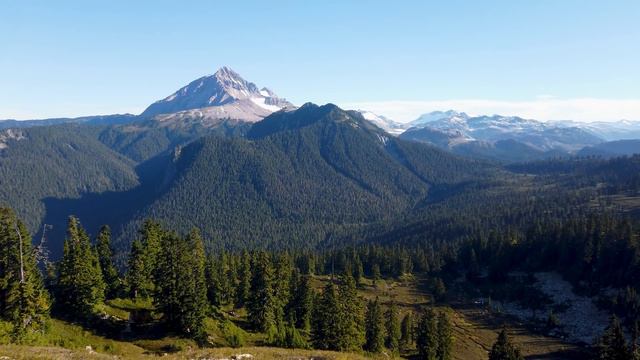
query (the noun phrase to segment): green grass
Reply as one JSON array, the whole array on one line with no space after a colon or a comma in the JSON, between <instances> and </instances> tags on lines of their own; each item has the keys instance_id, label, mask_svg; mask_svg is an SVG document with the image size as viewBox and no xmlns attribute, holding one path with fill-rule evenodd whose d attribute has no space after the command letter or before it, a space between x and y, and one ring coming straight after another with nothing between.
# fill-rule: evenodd
<instances>
[{"instance_id":1,"label":"green grass","mask_svg":"<svg viewBox=\"0 0 640 360\"><path fill-rule=\"evenodd\" d=\"M50 319L47 323L45 334L37 333L32 333L27 335L21 342L25 345L36 347L59 347L67 349L86 349L88 345L95 351L108 354L124 356L138 355L144 353L143 349L131 343L113 340L97 335L81 326L55 319ZM3 321L0 325L0 342L4 345L9 345L9 336L11 329L11 325Z\"/></svg>"},{"instance_id":2,"label":"green grass","mask_svg":"<svg viewBox=\"0 0 640 360\"><path fill-rule=\"evenodd\" d=\"M103 304L97 307L96 311L101 314L106 314L119 320L125 321L129 319L131 312L148 311L155 320L159 319L159 315L154 313L154 307L151 299L138 299L118 298L114 299L108 300Z\"/></svg>"}]
</instances>

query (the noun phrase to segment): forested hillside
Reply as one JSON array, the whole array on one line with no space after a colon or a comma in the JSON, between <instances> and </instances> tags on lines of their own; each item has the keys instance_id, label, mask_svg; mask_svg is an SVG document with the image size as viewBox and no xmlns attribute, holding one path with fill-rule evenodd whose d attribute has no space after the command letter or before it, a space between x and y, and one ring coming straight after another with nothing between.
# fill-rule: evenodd
<instances>
[{"instance_id":1,"label":"forested hillside","mask_svg":"<svg viewBox=\"0 0 640 360\"><path fill-rule=\"evenodd\" d=\"M25 218L30 230L34 232L44 217L46 210L44 203L45 199L78 198L87 193L101 193L107 191L124 191L138 185L138 178L133 168L133 161L119 154L85 132L81 125L61 125L0 131L0 191L0 203L15 208L21 216Z\"/></svg>"},{"instance_id":2,"label":"forested hillside","mask_svg":"<svg viewBox=\"0 0 640 360\"><path fill-rule=\"evenodd\" d=\"M426 199L432 186L459 183L486 178L497 171L484 164L456 157L424 145L407 143L393 138L360 118L331 105L320 107L309 104L294 112L279 112L256 124L248 133L248 139L207 137L180 149L167 167L175 174L156 201L140 211L134 225L146 217L152 217L185 231L198 223L209 246L239 249L248 247L285 248L311 247L331 236L339 237L364 225L393 218L409 211Z\"/></svg>"},{"instance_id":3,"label":"forested hillside","mask_svg":"<svg viewBox=\"0 0 640 360\"><path fill-rule=\"evenodd\" d=\"M246 248L294 249L364 242L412 244L458 240L473 232L488 232L497 227L522 230L534 219L566 218L586 213L594 206L604 206L604 197L625 192L625 207L633 203L633 189L637 189L637 157L616 159L554 160L511 166L503 170L492 164L456 156L428 145L405 141L392 137L366 120L357 112L346 112L333 105L320 106L306 104L295 111L280 111L249 127L246 123L221 121L218 127L202 128L196 120L179 124L142 121L110 126L64 125L13 130L7 130L0 153L2 184L0 198L26 216L31 230L39 236L42 222L54 226L47 233L54 258L61 254L65 218L70 214L81 215L90 233L95 233L101 224L109 224L113 229L119 255L127 250L137 227L145 218L152 217L181 231L201 227L207 248L241 249ZM120 255L118 263L122 267L125 261Z\"/></svg>"}]
</instances>

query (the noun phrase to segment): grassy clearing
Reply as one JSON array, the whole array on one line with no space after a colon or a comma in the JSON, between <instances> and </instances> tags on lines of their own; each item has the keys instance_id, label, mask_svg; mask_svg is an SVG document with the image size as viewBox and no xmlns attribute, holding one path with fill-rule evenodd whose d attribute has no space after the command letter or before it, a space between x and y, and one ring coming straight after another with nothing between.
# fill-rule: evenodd
<instances>
[{"instance_id":1,"label":"grassy clearing","mask_svg":"<svg viewBox=\"0 0 640 360\"><path fill-rule=\"evenodd\" d=\"M22 342L35 349L51 347L57 347L72 350L86 349L89 345L93 351L109 355L116 355L125 357L141 355L146 351L132 343L109 339L95 334L79 325L72 324L56 319L52 319L48 322L45 334L32 334ZM2 326L0 332L0 337L3 345L0 345L0 354L3 354L16 345L8 345L8 333L5 331L10 331L10 326ZM68 352L58 352L61 354L68 354ZM53 357L56 358L66 358L64 357Z\"/></svg>"}]
</instances>

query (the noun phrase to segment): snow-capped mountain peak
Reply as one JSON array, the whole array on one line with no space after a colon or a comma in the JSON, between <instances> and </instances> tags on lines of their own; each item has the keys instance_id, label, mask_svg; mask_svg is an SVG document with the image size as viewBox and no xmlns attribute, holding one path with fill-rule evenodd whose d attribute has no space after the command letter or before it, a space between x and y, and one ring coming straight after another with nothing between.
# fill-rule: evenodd
<instances>
[{"instance_id":1,"label":"snow-capped mountain peak","mask_svg":"<svg viewBox=\"0 0 640 360\"><path fill-rule=\"evenodd\" d=\"M396 136L400 134L405 131L409 127L405 124L402 124L394 121L384 116L376 114L372 112L364 110L355 110L362 115L364 119L371 122L388 133Z\"/></svg>"},{"instance_id":2,"label":"snow-capped mountain peak","mask_svg":"<svg viewBox=\"0 0 640 360\"><path fill-rule=\"evenodd\" d=\"M195 110L205 118L228 118L246 121L257 121L274 112L286 108L294 106L285 99L280 98L272 91L267 88L260 89L253 83L246 80L230 68L225 66L221 68L212 75L205 76L193 81L167 97L152 104L141 115L152 117L163 114L173 114L187 111L191 113ZM168 116L162 115L163 120Z\"/></svg>"},{"instance_id":3,"label":"snow-capped mountain peak","mask_svg":"<svg viewBox=\"0 0 640 360\"><path fill-rule=\"evenodd\" d=\"M466 121L469 117L466 113L462 112L458 112L454 110L448 110L446 111L435 111L421 115L420 117L414 120L409 123L410 126L417 127L441 120L446 119L449 121Z\"/></svg>"}]
</instances>

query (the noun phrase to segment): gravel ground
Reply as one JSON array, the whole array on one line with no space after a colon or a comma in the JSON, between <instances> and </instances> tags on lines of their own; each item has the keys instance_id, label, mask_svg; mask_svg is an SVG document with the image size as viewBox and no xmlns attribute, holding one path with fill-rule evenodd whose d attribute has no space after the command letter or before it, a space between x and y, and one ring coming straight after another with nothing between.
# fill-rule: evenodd
<instances>
[{"instance_id":1,"label":"gravel ground","mask_svg":"<svg viewBox=\"0 0 640 360\"><path fill-rule=\"evenodd\" d=\"M515 303L494 302L492 305L494 309L524 320L536 319L542 321L546 320L551 309L557 305L563 305L566 309L561 312L554 313L559 321L562 332L567 333L567 341L592 344L608 325L608 314L596 307L591 298L577 295L573 291L572 285L563 279L559 274L551 272L535 273L536 282L534 286L549 297L554 302L543 310L539 310L534 313L531 309L527 309Z\"/></svg>"}]
</instances>

